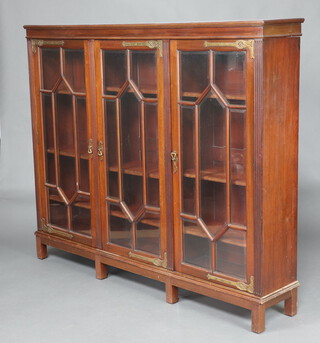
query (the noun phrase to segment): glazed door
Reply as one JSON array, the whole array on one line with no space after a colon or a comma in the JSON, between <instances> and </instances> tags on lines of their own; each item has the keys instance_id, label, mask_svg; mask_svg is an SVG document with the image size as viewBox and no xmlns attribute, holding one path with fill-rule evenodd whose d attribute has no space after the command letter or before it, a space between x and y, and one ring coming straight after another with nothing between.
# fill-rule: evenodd
<instances>
[{"instance_id":1,"label":"glazed door","mask_svg":"<svg viewBox=\"0 0 320 343\"><path fill-rule=\"evenodd\" d=\"M32 46L33 54L38 62L39 78L36 86L39 97L39 109L43 130L42 144L43 150L43 155L37 157L44 162L41 167L44 172L42 181L44 192L42 196L44 200L44 206L41 210L42 214L42 230L70 239L88 244L92 244L92 238L95 238L94 220L92 214L92 182L91 173L92 167L88 152L89 139L91 134L88 98L88 77L86 68L87 46L83 41L52 41L32 40ZM93 152L90 146L89 152Z\"/></svg>"},{"instance_id":2,"label":"glazed door","mask_svg":"<svg viewBox=\"0 0 320 343\"><path fill-rule=\"evenodd\" d=\"M163 41L102 41L96 43L96 56L98 60L97 77L102 74L102 82L98 91L99 125L99 143L106 153L101 157L100 166L102 217L102 243L105 250L137 260L156 265L166 267L166 225L164 180L160 171L164 153L163 146L163 128L159 125L163 120Z\"/></svg>"},{"instance_id":3,"label":"glazed door","mask_svg":"<svg viewBox=\"0 0 320 343\"><path fill-rule=\"evenodd\" d=\"M249 134L252 117L252 104L247 102L252 91L252 52L249 46L237 46L238 42L186 41L178 41L171 44L172 84L177 85L173 90L173 157L176 168L174 175L174 202L178 204L175 210L174 222L176 257L175 261L177 270L209 280L236 286L240 283L246 287L252 285L251 278L253 271L251 201L252 197L250 184L251 176L251 138Z\"/></svg>"}]
</instances>

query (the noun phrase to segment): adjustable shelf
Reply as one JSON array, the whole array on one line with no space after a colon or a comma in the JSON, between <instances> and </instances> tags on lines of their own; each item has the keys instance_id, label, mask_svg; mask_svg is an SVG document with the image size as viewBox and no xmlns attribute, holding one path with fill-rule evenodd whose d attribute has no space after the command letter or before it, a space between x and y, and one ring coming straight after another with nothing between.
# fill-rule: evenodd
<instances>
[{"instance_id":1,"label":"adjustable shelf","mask_svg":"<svg viewBox=\"0 0 320 343\"><path fill-rule=\"evenodd\" d=\"M63 150L58 150L58 154L61 156L71 157L75 158L76 156L75 152L70 150L69 151L65 149ZM88 160L89 158L87 153L83 154L79 154L81 155L79 156L81 159ZM47 153L54 154L55 152L55 150L53 149L47 149Z\"/></svg>"},{"instance_id":2,"label":"adjustable shelf","mask_svg":"<svg viewBox=\"0 0 320 343\"><path fill-rule=\"evenodd\" d=\"M131 175L140 176L144 175L143 174L143 170L139 162L132 161L134 162L127 163L122 166L123 173ZM147 177L155 179L159 179L159 173L155 168L148 172ZM114 166L109 166L108 170L113 172L117 172L119 171L118 166L116 166L112 165Z\"/></svg>"},{"instance_id":3,"label":"adjustable shelf","mask_svg":"<svg viewBox=\"0 0 320 343\"><path fill-rule=\"evenodd\" d=\"M218 166L214 166L214 167L206 169L200 172L200 176L202 180L211 181L221 183L226 183L225 172L224 167ZM238 175L234 173L232 175L232 179L231 183L237 185L242 186L246 186L246 184L245 175ZM195 172L193 169L187 169L183 174L183 176L190 178L194 178L196 177Z\"/></svg>"}]
</instances>

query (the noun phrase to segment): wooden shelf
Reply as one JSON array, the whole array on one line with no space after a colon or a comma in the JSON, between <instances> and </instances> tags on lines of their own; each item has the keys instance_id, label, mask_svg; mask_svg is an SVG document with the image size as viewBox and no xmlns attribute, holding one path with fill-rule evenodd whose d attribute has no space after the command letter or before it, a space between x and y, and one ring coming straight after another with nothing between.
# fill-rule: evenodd
<instances>
[{"instance_id":1,"label":"wooden shelf","mask_svg":"<svg viewBox=\"0 0 320 343\"><path fill-rule=\"evenodd\" d=\"M71 157L75 158L76 156L74 151L73 150L69 150L65 149L63 150L59 150L59 155L62 156ZM87 154L87 153L85 154L80 154L80 158L88 160L89 158ZM49 153L54 154L54 149L47 149L47 153Z\"/></svg>"},{"instance_id":2,"label":"wooden shelf","mask_svg":"<svg viewBox=\"0 0 320 343\"><path fill-rule=\"evenodd\" d=\"M160 227L160 225L159 214L147 213L147 217L144 218L137 223L142 223L148 225L156 227ZM129 219L128 218L122 211L118 210L111 210L110 213L110 215L116 217L125 219ZM139 232L141 231L140 229Z\"/></svg>"},{"instance_id":3,"label":"wooden shelf","mask_svg":"<svg viewBox=\"0 0 320 343\"><path fill-rule=\"evenodd\" d=\"M73 206L84 208L87 209L91 209L91 206L89 198L88 201L76 201L70 205ZM61 203L65 204L65 203L62 198L57 195L50 195L49 198L51 200Z\"/></svg>"},{"instance_id":4,"label":"wooden shelf","mask_svg":"<svg viewBox=\"0 0 320 343\"><path fill-rule=\"evenodd\" d=\"M91 207L90 201L77 201L73 203L73 206L79 207L87 209L89 209L90 211Z\"/></svg>"},{"instance_id":5,"label":"wooden shelf","mask_svg":"<svg viewBox=\"0 0 320 343\"><path fill-rule=\"evenodd\" d=\"M246 99L245 93L244 95L225 94L224 94L227 100L234 100L245 101ZM199 92L181 92L181 99L183 102L182 97L187 97L198 98L203 94Z\"/></svg>"},{"instance_id":6,"label":"wooden shelf","mask_svg":"<svg viewBox=\"0 0 320 343\"><path fill-rule=\"evenodd\" d=\"M198 226L194 225L196 226L185 226L183 229L184 233L200 237L207 238L208 238L207 234ZM222 226L220 222L219 224L212 224L206 225L208 229L209 232L213 235L214 235L220 230Z\"/></svg>"},{"instance_id":7,"label":"wooden shelf","mask_svg":"<svg viewBox=\"0 0 320 343\"><path fill-rule=\"evenodd\" d=\"M127 163L122 166L123 173L131 175L140 176L144 175L143 174L143 170L139 163L137 162L129 162L131 163ZM147 177L157 179L159 179L159 173L155 168L148 173ZM110 166L108 169L113 172L117 172L119 171L118 166Z\"/></svg>"},{"instance_id":8,"label":"wooden shelf","mask_svg":"<svg viewBox=\"0 0 320 343\"><path fill-rule=\"evenodd\" d=\"M204 180L222 183L226 183L226 174L223 166L214 166L214 167L203 170L200 174L200 179ZM233 175L232 173L233 178L230 183L241 186L246 186L246 180L244 179L245 175L238 176L233 173ZM195 171L192 169L187 169L183 174L184 177L193 178L195 178Z\"/></svg>"},{"instance_id":9,"label":"wooden shelf","mask_svg":"<svg viewBox=\"0 0 320 343\"><path fill-rule=\"evenodd\" d=\"M157 90L145 89L144 88L140 89L141 88L137 87L142 94L144 96L149 94L155 96L153 95L157 96ZM108 95L107 92L113 92L118 94L121 88L117 87L114 87L110 86L105 88L105 95ZM133 92L131 88L129 88L128 92L131 93ZM152 97L155 98L157 97ZM115 94L114 96L116 96Z\"/></svg>"},{"instance_id":10,"label":"wooden shelf","mask_svg":"<svg viewBox=\"0 0 320 343\"><path fill-rule=\"evenodd\" d=\"M238 237L237 232L229 231L227 231L227 233L228 237L224 238L224 236L217 241L220 242L231 245L242 247L246 247L246 243L241 239ZM197 226L188 226L183 228L184 233L186 234L204 238L208 239L207 235L202 229ZM209 232L214 235L221 229L221 224L210 224L212 225L207 225L208 229Z\"/></svg>"}]
</instances>

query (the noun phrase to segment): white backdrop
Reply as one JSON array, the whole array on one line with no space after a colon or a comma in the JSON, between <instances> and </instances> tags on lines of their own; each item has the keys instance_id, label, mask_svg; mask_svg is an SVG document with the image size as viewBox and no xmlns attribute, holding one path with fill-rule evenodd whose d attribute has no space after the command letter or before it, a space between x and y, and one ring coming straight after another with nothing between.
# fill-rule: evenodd
<instances>
[{"instance_id":1,"label":"white backdrop","mask_svg":"<svg viewBox=\"0 0 320 343\"><path fill-rule=\"evenodd\" d=\"M218 341L225 342L278 342L318 342L320 334L320 300L316 285L320 284L320 235L319 231L320 213L320 145L318 140L320 128L319 98L320 94L320 65L319 61L320 45L320 0L312 0L129 0L0 0L0 127L1 131L0 166L0 341L5 343L30 342L107 342L183 342ZM267 332L258 337L249 332L249 312L205 297L185 293L178 304L170 306L165 303L162 285L118 270L114 271L108 280L95 282L93 264L78 257L71 257L62 252L50 250L50 258L43 262L36 260L33 232L36 226L28 70L24 24L80 24L141 23L272 19L302 17L306 19L302 27L303 34L301 45L299 198L299 232L298 277L301 283L298 316L289 319L279 313L279 306L267 312Z\"/></svg>"}]
</instances>

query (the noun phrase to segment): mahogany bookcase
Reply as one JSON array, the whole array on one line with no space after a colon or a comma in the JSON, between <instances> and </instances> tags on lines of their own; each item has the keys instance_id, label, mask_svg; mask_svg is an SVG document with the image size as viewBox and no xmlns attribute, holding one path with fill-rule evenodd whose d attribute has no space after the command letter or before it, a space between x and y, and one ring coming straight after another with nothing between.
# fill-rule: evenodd
<instances>
[{"instance_id":1,"label":"mahogany bookcase","mask_svg":"<svg viewBox=\"0 0 320 343\"><path fill-rule=\"evenodd\" d=\"M36 233L37 253L40 259L47 258L47 245L95 260L97 279L107 278L107 265L165 282L167 303L178 302L178 288L183 288L252 310L252 331L259 333L265 329L265 309L281 301L285 302L285 315L294 316L297 310L297 179L300 39L302 19L258 21L174 24L46 26L26 26L28 46L38 225Z\"/></svg>"}]
</instances>

